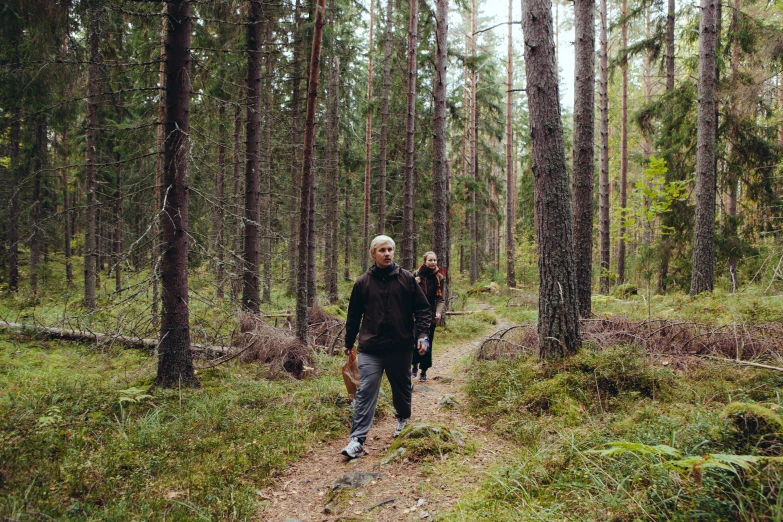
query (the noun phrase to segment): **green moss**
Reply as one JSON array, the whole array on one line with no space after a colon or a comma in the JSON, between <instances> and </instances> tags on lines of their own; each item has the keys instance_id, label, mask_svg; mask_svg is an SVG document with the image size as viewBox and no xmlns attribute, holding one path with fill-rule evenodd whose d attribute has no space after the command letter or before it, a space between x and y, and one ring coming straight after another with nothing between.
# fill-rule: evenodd
<instances>
[{"instance_id":1,"label":"green moss","mask_svg":"<svg viewBox=\"0 0 783 522\"><path fill-rule=\"evenodd\" d=\"M738 451L752 454L773 455L779 456L783 454L783 419L771 409L758 404L734 402L726 406L723 411L722 417L727 423L727 438Z\"/></svg>"},{"instance_id":2,"label":"green moss","mask_svg":"<svg viewBox=\"0 0 783 522\"><path fill-rule=\"evenodd\" d=\"M408 426L395 440L389 450L388 455L392 455L401 448L405 448L405 457L414 460L428 460L434 458L440 458L449 453L473 452L473 446L466 442L464 434L458 430L446 426L442 424L433 424L417 423Z\"/></svg>"}]
</instances>

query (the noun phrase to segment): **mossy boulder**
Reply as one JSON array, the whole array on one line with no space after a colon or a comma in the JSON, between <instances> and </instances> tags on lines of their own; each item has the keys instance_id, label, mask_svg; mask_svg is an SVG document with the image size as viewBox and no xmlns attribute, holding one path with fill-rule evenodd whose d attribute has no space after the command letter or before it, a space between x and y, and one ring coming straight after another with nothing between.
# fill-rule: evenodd
<instances>
[{"instance_id":1,"label":"mossy boulder","mask_svg":"<svg viewBox=\"0 0 783 522\"><path fill-rule=\"evenodd\" d=\"M440 424L418 423L408 426L397 438L390 448L389 455L396 453L401 448L405 448L405 457L415 461L427 460L433 458L442 458L445 454L472 451L471 445L466 442L464 434L459 430Z\"/></svg>"},{"instance_id":2,"label":"mossy boulder","mask_svg":"<svg viewBox=\"0 0 783 522\"><path fill-rule=\"evenodd\" d=\"M726 406L721 417L726 421L728 430L726 436L736 449L744 453L772 456L783 456L783 418L771 409L758 404L752 403L733 402Z\"/></svg>"},{"instance_id":3,"label":"mossy boulder","mask_svg":"<svg viewBox=\"0 0 783 522\"><path fill-rule=\"evenodd\" d=\"M632 283L625 283L616 286L612 291L612 296L618 299L626 299L633 295L638 295L638 289L636 285Z\"/></svg>"}]
</instances>

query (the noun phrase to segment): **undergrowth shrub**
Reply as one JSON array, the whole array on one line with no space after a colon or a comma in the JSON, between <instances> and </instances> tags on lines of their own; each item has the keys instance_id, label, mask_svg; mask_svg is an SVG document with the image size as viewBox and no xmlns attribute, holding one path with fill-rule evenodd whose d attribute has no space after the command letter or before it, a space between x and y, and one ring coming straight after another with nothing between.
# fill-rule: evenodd
<instances>
[{"instance_id":1,"label":"undergrowth shrub","mask_svg":"<svg viewBox=\"0 0 783 522\"><path fill-rule=\"evenodd\" d=\"M528 357L496 361L474 361L467 389L472 409L498 422L497 414L508 415L530 414L536 416L551 416L562 424L572 426L580 423L587 412L620 411L632 406L637 398L658 398L675 386L674 374L670 370L652 365L641 350L633 346L623 345L604 350L584 348L574 356L555 362L540 365L536 359Z\"/></svg>"},{"instance_id":2,"label":"undergrowth shrub","mask_svg":"<svg viewBox=\"0 0 783 522\"><path fill-rule=\"evenodd\" d=\"M668 357L652 359L642 349L625 344L602 350L598 342L586 343L578 355L543 365L531 356L470 361L467 390L470 411L520 448L518 456L495 470L476 494L461 501L444 519L465 520L607 520L618 521L657 520L783 520L783 497L779 489L783 472L783 457L777 457L780 439L779 391L783 383L783 375L775 372L700 359L692 364L659 366ZM614 442L634 449L605 458L593 452ZM676 454L639 449L670 446ZM739 400L751 403L726 406Z\"/></svg>"}]
</instances>

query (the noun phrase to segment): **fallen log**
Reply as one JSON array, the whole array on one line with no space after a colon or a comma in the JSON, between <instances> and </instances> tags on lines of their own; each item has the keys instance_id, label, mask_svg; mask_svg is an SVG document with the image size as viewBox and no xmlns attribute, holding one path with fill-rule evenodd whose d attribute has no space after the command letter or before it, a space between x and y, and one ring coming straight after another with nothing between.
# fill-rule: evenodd
<instances>
[{"instance_id":1,"label":"fallen log","mask_svg":"<svg viewBox=\"0 0 783 522\"><path fill-rule=\"evenodd\" d=\"M13 323L0 320L0 329L10 330L22 334L27 334L31 331L35 334L58 339L82 342L92 342L98 344L120 344L127 347L154 350L158 348L160 340L156 339L128 336L121 334L112 334L51 327L40 325ZM195 352L208 353L218 353L227 354L234 350L230 347L205 345L191 342L191 350Z\"/></svg>"},{"instance_id":2,"label":"fallen log","mask_svg":"<svg viewBox=\"0 0 783 522\"><path fill-rule=\"evenodd\" d=\"M453 316L466 315L470 315L476 313L476 311L447 311L446 310L445 315Z\"/></svg>"}]
</instances>

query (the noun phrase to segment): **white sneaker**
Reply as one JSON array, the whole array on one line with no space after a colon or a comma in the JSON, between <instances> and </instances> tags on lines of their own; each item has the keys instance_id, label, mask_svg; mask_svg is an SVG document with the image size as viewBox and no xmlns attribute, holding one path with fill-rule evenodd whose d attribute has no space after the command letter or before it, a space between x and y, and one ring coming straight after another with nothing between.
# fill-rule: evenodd
<instances>
[{"instance_id":1,"label":"white sneaker","mask_svg":"<svg viewBox=\"0 0 783 522\"><path fill-rule=\"evenodd\" d=\"M356 438L351 438L351 439L347 446L343 449L341 453L346 456L350 459L354 459L363 456L364 453L363 446Z\"/></svg>"},{"instance_id":2,"label":"white sneaker","mask_svg":"<svg viewBox=\"0 0 783 522\"><path fill-rule=\"evenodd\" d=\"M400 435L400 434L405 428L409 420L410 419L398 419L398 422L395 430L393 434L394 437L396 437Z\"/></svg>"}]
</instances>

